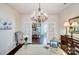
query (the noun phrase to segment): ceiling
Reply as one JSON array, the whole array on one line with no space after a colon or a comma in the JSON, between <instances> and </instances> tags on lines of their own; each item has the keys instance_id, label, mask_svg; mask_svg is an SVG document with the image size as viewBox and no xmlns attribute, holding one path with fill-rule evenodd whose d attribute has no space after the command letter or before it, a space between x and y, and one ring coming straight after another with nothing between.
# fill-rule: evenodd
<instances>
[{"instance_id":1,"label":"ceiling","mask_svg":"<svg viewBox=\"0 0 79 59\"><path fill-rule=\"evenodd\" d=\"M39 4L37 3L8 3L8 5L18 11L19 13L24 14L31 14L35 11L38 11ZM41 4L41 8L45 13L50 14L57 14L67 7L71 5L72 4L66 3L41 3L40 6Z\"/></svg>"}]
</instances>

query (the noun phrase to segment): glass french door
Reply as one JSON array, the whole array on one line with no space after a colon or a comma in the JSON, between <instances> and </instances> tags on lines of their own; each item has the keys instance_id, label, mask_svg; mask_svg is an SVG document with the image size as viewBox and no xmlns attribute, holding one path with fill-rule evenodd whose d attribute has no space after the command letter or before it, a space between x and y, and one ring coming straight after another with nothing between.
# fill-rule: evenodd
<instances>
[{"instance_id":1,"label":"glass french door","mask_svg":"<svg viewBox=\"0 0 79 59\"><path fill-rule=\"evenodd\" d=\"M45 23L41 23L41 31L40 36L41 36L40 40L41 44L46 45L47 43L47 24Z\"/></svg>"},{"instance_id":2,"label":"glass french door","mask_svg":"<svg viewBox=\"0 0 79 59\"><path fill-rule=\"evenodd\" d=\"M38 44L38 43L46 45L47 43L47 24L43 22L39 22L37 23L32 23L32 42Z\"/></svg>"}]
</instances>

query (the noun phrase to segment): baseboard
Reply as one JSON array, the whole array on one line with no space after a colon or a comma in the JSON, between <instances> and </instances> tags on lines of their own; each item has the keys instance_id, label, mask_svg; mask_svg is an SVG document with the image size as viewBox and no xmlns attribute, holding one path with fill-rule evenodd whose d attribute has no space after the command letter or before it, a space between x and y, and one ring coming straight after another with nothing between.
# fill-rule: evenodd
<instances>
[{"instance_id":1,"label":"baseboard","mask_svg":"<svg viewBox=\"0 0 79 59\"><path fill-rule=\"evenodd\" d=\"M10 51L7 55L13 55L25 44L20 44L18 45L14 48L14 49Z\"/></svg>"}]
</instances>

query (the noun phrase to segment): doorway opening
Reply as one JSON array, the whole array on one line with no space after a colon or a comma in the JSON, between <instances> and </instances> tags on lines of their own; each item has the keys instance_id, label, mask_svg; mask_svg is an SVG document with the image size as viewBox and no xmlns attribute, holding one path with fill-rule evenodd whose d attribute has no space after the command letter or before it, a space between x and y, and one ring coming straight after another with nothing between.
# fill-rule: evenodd
<instances>
[{"instance_id":1,"label":"doorway opening","mask_svg":"<svg viewBox=\"0 0 79 59\"><path fill-rule=\"evenodd\" d=\"M35 44L40 44L40 35L41 27L40 29L41 25L42 24L35 22L33 22L32 25L32 43Z\"/></svg>"},{"instance_id":2,"label":"doorway opening","mask_svg":"<svg viewBox=\"0 0 79 59\"><path fill-rule=\"evenodd\" d=\"M47 39L47 24L45 24L41 22L42 23L38 22L34 22L33 24L32 22L32 43L35 44L42 44L46 43Z\"/></svg>"}]
</instances>

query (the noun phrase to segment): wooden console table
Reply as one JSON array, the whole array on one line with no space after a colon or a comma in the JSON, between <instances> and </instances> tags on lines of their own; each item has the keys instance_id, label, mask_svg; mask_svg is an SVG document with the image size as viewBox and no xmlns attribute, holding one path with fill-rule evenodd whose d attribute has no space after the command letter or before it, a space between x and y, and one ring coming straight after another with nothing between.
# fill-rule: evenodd
<instances>
[{"instance_id":1,"label":"wooden console table","mask_svg":"<svg viewBox=\"0 0 79 59\"><path fill-rule=\"evenodd\" d=\"M79 40L78 40L71 38L68 36L61 35L61 49L63 49L66 53L70 55L74 55L79 54Z\"/></svg>"}]
</instances>

